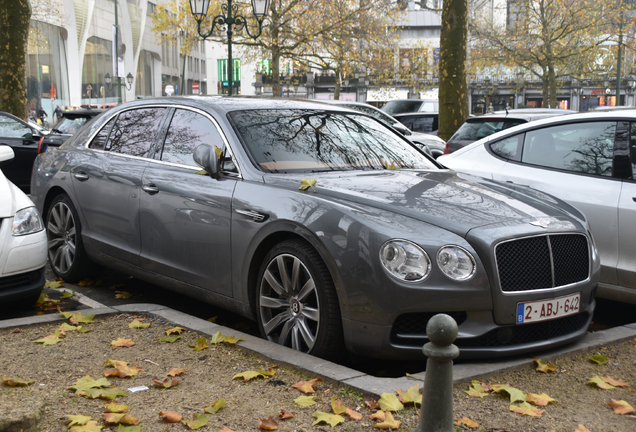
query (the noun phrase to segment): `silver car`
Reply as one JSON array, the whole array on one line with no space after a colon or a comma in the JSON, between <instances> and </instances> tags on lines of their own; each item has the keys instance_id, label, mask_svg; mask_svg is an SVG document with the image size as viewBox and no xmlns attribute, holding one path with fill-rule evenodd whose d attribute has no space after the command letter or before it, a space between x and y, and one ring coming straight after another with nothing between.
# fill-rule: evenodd
<instances>
[{"instance_id":1,"label":"silver car","mask_svg":"<svg viewBox=\"0 0 636 432\"><path fill-rule=\"evenodd\" d=\"M446 312L459 323L458 343L464 356L496 356L533 351L566 343L584 335L595 308L594 293L599 278L599 262L584 216L566 203L534 192L445 170L392 130L362 113L300 101L252 98L200 97L176 97L140 100L116 107L83 127L57 150L37 156L32 182L32 198L45 217L49 238L49 260L56 275L72 281L89 274L91 262L110 267L254 319L266 339L321 357L334 358L347 351L364 357L421 358L427 321L436 313Z\"/></svg>"},{"instance_id":2,"label":"silver car","mask_svg":"<svg viewBox=\"0 0 636 432\"><path fill-rule=\"evenodd\" d=\"M588 218L601 259L601 276L598 293L599 297L632 303L636 303L636 183L633 178L636 165L636 110L615 110L604 112L600 111L554 117L521 125L490 136L449 155L440 158L440 163L455 170L527 187L559 197L580 209Z\"/></svg>"}]
</instances>

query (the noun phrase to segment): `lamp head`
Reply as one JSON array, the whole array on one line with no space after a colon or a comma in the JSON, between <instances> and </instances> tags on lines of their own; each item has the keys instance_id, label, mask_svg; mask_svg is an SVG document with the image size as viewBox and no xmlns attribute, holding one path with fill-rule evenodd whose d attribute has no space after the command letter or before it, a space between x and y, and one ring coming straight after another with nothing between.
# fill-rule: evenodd
<instances>
[{"instance_id":1,"label":"lamp head","mask_svg":"<svg viewBox=\"0 0 636 432\"><path fill-rule=\"evenodd\" d=\"M104 80L107 85L110 85L112 81L112 79L109 73L106 73L104 77Z\"/></svg>"},{"instance_id":2,"label":"lamp head","mask_svg":"<svg viewBox=\"0 0 636 432\"><path fill-rule=\"evenodd\" d=\"M129 72L126 77L126 80L128 84L132 85L134 79L133 75Z\"/></svg>"},{"instance_id":3,"label":"lamp head","mask_svg":"<svg viewBox=\"0 0 636 432\"><path fill-rule=\"evenodd\" d=\"M206 17L208 12L209 6L209 0L190 0L191 11L196 21L200 22Z\"/></svg>"},{"instance_id":4,"label":"lamp head","mask_svg":"<svg viewBox=\"0 0 636 432\"><path fill-rule=\"evenodd\" d=\"M270 0L252 0L252 4L253 12L256 18L261 20L268 14Z\"/></svg>"}]
</instances>

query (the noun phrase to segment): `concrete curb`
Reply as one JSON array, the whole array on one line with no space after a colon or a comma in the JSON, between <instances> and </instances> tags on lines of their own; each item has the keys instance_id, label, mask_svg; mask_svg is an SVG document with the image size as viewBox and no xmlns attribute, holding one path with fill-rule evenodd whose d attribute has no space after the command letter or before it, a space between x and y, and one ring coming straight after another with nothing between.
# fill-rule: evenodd
<instances>
[{"instance_id":1,"label":"concrete curb","mask_svg":"<svg viewBox=\"0 0 636 432\"><path fill-rule=\"evenodd\" d=\"M246 338L239 343L243 349L312 373L321 377L337 381L354 389L368 393L378 397L385 392L393 393L397 389L405 390L424 381L425 372L414 374L409 377L391 378L380 378L306 354L291 349L181 312L156 304L139 303L112 307L105 306L81 311L97 315L96 316L122 313L145 314L161 318L177 325L211 336L220 330L223 334ZM636 323L588 334L578 342L550 351L543 351L540 356L544 360L571 354L589 349L589 348L636 337ZM536 356L518 356L518 357L482 362L466 362L455 365L453 369L453 380L457 382L479 377L483 377L506 370L531 365ZM4 329L63 321L63 317L58 314L36 316L20 318L0 321L0 329Z\"/></svg>"}]
</instances>

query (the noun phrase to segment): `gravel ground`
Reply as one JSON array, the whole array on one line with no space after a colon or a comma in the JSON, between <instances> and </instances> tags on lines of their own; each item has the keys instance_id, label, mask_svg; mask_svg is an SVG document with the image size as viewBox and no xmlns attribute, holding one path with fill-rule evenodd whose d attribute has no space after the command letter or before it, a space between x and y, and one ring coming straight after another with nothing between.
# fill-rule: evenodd
<instances>
[{"instance_id":1,"label":"gravel ground","mask_svg":"<svg viewBox=\"0 0 636 432\"><path fill-rule=\"evenodd\" d=\"M87 374L98 380L110 366L103 364L108 360L119 360L144 369L134 378L108 377L112 386L122 389L126 396L117 398L115 402L127 405L131 414L141 419L140 431L167 431L188 430L183 423L166 423L160 420L159 412L174 411L188 421L222 397L227 404L215 414L207 414L208 423L201 431L219 431L226 427L234 431L259 431L258 421L271 417L277 420L278 430L294 432L333 429L326 424L312 426L315 411L332 413L331 400L334 396L363 417L357 421L348 419L334 429L344 431L369 431L378 422L368 417L375 412L364 405L371 397L328 380L315 383L315 405L307 407L298 406L293 400L304 394L291 385L317 377L283 364L275 365L268 360L247 352L238 344L211 344L208 336L209 348L197 352L189 346L204 335L185 330L174 344L158 341L173 325L160 319L140 316L150 325L147 329L130 329L129 325L135 317L125 314L116 316L100 316L84 327L92 329L87 334L69 330L58 344L46 346L32 342L54 333L60 324L47 324L0 331L0 376L33 380L28 387L0 386L0 422L9 411L37 407L42 400L47 404L38 431L67 431L68 415L89 416L106 430L116 430L117 426L106 426L102 418L106 401L77 395L70 387ZM507 384L526 393L545 393L558 401L545 407L542 417L523 416L509 411L508 393L491 393L482 399L466 395L468 383L458 383L454 390L454 418L465 417L480 424L474 429L458 425L455 430L573 432L579 430L579 423L592 432L636 431L636 418L615 414L607 404L610 399L623 400L636 407L636 395L630 388L603 390L586 384L593 376L608 376L636 384L635 342L630 340L551 361L556 367L556 372L540 373L529 367L485 377L480 381L490 384ZM418 409L408 407L394 414L404 432L410 430L418 424ZM167 389L156 387L152 379L164 380L173 368L185 369L177 386ZM248 381L233 378L237 373L273 368L275 375ZM109 344L118 338L133 339L135 346L116 348ZM589 359L595 353L608 357L608 363L600 366ZM278 420L281 410L293 413L295 418ZM148 390L132 393L127 389L146 385Z\"/></svg>"}]
</instances>

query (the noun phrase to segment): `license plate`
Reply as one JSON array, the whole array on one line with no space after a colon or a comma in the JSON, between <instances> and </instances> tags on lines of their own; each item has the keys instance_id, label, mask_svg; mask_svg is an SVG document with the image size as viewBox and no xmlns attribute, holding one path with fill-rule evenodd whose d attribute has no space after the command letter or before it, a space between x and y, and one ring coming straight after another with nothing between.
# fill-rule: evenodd
<instances>
[{"instance_id":1,"label":"license plate","mask_svg":"<svg viewBox=\"0 0 636 432\"><path fill-rule=\"evenodd\" d=\"M521 324L544 321L575 314L580 312L580 293L570 295L548 300L526 302L517 304L517 324Z\"/></svg>"}]
</instances>

